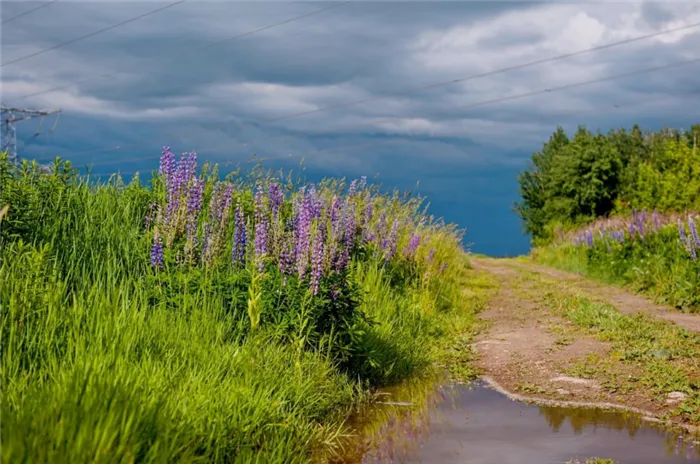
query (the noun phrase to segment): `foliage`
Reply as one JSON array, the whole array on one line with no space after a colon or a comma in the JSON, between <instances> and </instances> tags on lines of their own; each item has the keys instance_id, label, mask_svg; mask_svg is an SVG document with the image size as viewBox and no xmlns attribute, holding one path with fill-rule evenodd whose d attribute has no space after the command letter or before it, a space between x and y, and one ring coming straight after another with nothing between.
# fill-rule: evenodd
<instances>
[{"instance_id":1,"label":"foliage","mask_svg":"<svg viewBox=\"0 0 700 464\"><path fill-rule=\"evenodd\" d=\"M636 124L630 131L620 130L594 134L581 126L571 140L560 127L538 153L532 155L532 165L518 176L522 199L515 207L536 247L532 255L541 262L577 272L609 282L627 285L686 311L697 311L700 306L700 266L697 261L700 246L693 217L700 208L700 151L698 147L700 125L693 126L690 131L676 131L665 129L655 133L642 131ZM648 217L646 210L653 211Z\"/></svg>"},{"instance_id":2,"label":"foliage","mask_svg":"<svg viewBox=\"0 0 700 464\"><path fill-rule=\"evenodd\" d=\"M585 228L570 240L533 250L533 257L540 262L596 278L607 282L629 286L637 291L649 294L659 302L671 305L688 312L700 312L700 239L697 226L700 216L689 216L685 222L678 216L663 216L654 215L650 218L642 213L635 213L630 220L609 221Z\"/></svg>"},{"instance_id":3,"label":"foliage","mask_svg":"<svg viewBox=\"0 0 700 464\"><path fill-rule=\"evenodd\" d=\"M270 173L220 182L216 167L205 167L199 176L190 174L182 191L174 195L166 172L154 175L151 189L135 178L126 186L118 176L99 184L77 175L68 162L57 160L49 173L30 162L14 168L3 155L0 159L0 205L10 205L0 225L0 280L3 461L12 462L302 462L335 453L347 414L366 402L369 389L428 373L444 342L469 331L479 298L462 299L462 290L470 278L459 231L420 212L421 199L379 193L378 188L329 180L302 190ZM318 199L322 212L301 235L294 223L311 199ZM341 228L328 211L337 202L347 213ZM294 244L304 250L288 261L283 249ZM366 220L369 203L373 209L372 220Z\"/></svg>"},{"instance_id":4,"label":"foliage","mask_svg":"<svg viewBox=\"0 0 700 464\"><path fill-rule=\"evenodd\" d=\"M581 126L571 139L560 126L539 152L533 154L530 166L518 175L521 199L514 208L522 219L526 230L538 245L548 243L557 238L557 230L577 227L601 217L628 212L635 209L655 209L660 212L700 210L700 151L697 146L700 135L700 124L685 132L665 129L656 133L643 131L636 125L630 130L611 130L608 134L592 133Z\"/></svg>"}]
</instances>

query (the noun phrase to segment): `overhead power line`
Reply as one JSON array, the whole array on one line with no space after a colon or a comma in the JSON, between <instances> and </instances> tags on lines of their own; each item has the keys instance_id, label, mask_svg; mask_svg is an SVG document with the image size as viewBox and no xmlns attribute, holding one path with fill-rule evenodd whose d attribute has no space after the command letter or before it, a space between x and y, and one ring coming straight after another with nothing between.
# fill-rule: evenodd
<instances>
[{"instance_id":1,"label":"overhead power line","mask_svg":"<svg viewBox=\"0 0 700 464\"><path fill-rule=\"evenodd\" d=\"M605 77L587 80L539 90L477 102L453 108L447 111L461 110L478 107L540 95L602 82L673 68L700 62L700 58L690 59L663 65ZM407 119L406 115L377 119L367 122L352 124L322 131L306 132L270 137L262 137L243 143L233 143L194 150L200 152L236 146L246 146L259 141L286 139L293 139L303 136L318 136L353 128L362 127L399 119ZM138 144L112 147L96 150L73 153L72 156L118 151L129 148L146 148L145 144ZM159 154L152 157L117 160L110 163L134 161L159 157ZM95 163L99 165L104 163Z\"/></svg>"},{"instance_id":2,"label":"overhead power line","mask_svg":"<svg viewBox=\"0 0 700 464\"><path fill-rule=\"evenodd\" d=\"M4 25L10 22L25 16L31 13L46 7L54 3L59 0L54 0L47 2L40 5L34 8L32 8L21 13L17 15L2 21L0 24Z\"/></svg>"},{"instance_id":3,"label":"overhead power line","mask_svg":"<svg viewBox=\"0 0 700 464\"><path fill-rule=\"evenodd\" d=\"M79 80L73 82L48 89L27 94L14 98L8 101L17 101L71 87L77 84L88 82L113 76L131 70L142 70L154 64L161 64L165 61L178 60L182 59L183 54L189 54L249 36L277 27L304 19L347 4L356 0L347 0L347 1L336 3L330 6L293 17L283 21L275 23L235 35L196 47L188 51L183 52L179 50L172 54L165 60L152 60L145 64L140 63L136 65L127 67Z\"/></svg>"},{"instance_id":4,"label":"overhead power line","mask_svg":"<svg viewBox=\"0 0 700 464\"><path fill-rule=\"evenodd\" d=\"M97 35L135 21L160 12L185 2L186 0L180 0L156 9L128 19L119 23L103 28L93 32L62 43L16 59L0 64L0 67L5 67L45 53L80 41Z\"/></svg>"},{"instance_id":5,"label":"overhead power line","mask_svg":"<svg viewBox=\"0 0 700 464\"><path fill-rule=\"evenodd\" d=\"M363 99L326 107L296 113L260 121L258 122L271 122L283 120L335 109L344 108L365 103L408 94L454 84L522 69L602 50L632 43L667 34L695 28L700 26L700 22L690 24L637 37L581 50L552 57L481 73L416 87L405 89L394 93Z\"/></svg>"},{"instance_id":6,"label":"overhead power line","mask_svg":"<svg viewBox=\"0 0 700 464\"><path fill-rule=\"evenodd\" d=\"M487 100L459 106L452 109L453 111L469 109L494 104L525 98L541 94L564 90L618 79L683 66L700 62L700 58L689 59L649 68L593 79L572 83L550 88ZM344 127L346 128L353 128L366 126L393 120L407 118L404 116L398 117L391 117L379 119L368 122L355 124ZM325 135L339 130L339 128L317 132L312 135Z\"/></svg>"},{"instance_id":7,"label":"overhead power line","mask_svg":"<svg viewBox=\"0 0 700 464\"><path fill-rule=\"evenodd\" d=\"M536 120L539 122L547 121L553 119L588 113L592 113L613 110L630 107L645 105L652 103L699 95L700 95L700 89L666 96L626 103L607 105L569 112L555 113L539 116L529 116L521 121L514 122L532 122ZM380 145L394 144L407 141L404 139L399 139L395 137L390 139L374 140L369 142L325 148L315 149L303 152L303 157L310 154L325 153L332 154L342 150L359 149L372 147ZM115 163L117 161L107 162L108 163L100 162L90 164L90 167L99 166L107 166ZM145 160L142 157L120 160L117 162L128 162ZM131 172L122 172L121 175L133 175L136 171ZM505 121L508 123L513 121Z\"/></svg>"},{"instance_id":8,"label":"overhead power line","mask_svg":"<svg viewBox=\"0 0 700 464\"><path fill-rule=\"evenodd\" d=\"M497 74L538 65L604 49L627 44L638 41L691 28L700 26L699 22L640 36L587 49L569 53L545 59L536 60L531 62L499 69L485 73L440 82L404 91L400 94L405 94L474 79L486 77ZM274 137L263 137L237 145L244 146L259 140L295 138L301 135L325 135L339 129L314 133L285 135ZM371 101L375 101L397 95L392 94L387 96L380 96L325 108L314 110L312 112L319 112ZM519 98L523 98L532 94L528 93L524 95L507 97L503 99L491 100L471 105L478 106ZM285 119L291 119L305 115L311 112L303 112L278 118L254 122L261 123ZM119 146L101 150L99 152L120 150L126 148L139 147L135 144L127 146ZM646 69L648 70L635 71L631 75L654 71L658 68ZM377 122L385 122L383 120L359 124L360 126L373 124ZM680 64L665 65L659 68L678 66L685 63L681 62ZM617 77L613 76L612 79L628 76L626 74ZM571 86L585 85L580 83ZM541 93L545 91L538 91L533 94ZM609 80L610 76L602 79ZM398 119L394 117L388 119Z\"/></svg>"}]
</instances>

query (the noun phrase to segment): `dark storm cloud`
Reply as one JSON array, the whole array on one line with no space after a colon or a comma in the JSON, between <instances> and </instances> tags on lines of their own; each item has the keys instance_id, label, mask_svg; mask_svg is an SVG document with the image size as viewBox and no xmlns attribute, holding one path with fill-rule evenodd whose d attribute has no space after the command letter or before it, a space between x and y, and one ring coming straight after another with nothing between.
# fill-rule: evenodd
<instances>
[{"instance_id":1,"label":"dark storm cloud","mask_svg":"<svg viewBox=\"0 0 700 464\"><path fill-rule=\"evenodd\" d=\"M385 184L411 189L420 180L419 190L429 194L436 213L470 228L471 240L495 251L499 234L512 237L502 242L501 253L522 250L526 241L519 233L517 218L509 211L517 192L516 173L559 123L571 132L580 124L605 130L638 122L650 128L666 125L687 126L699 120L700 96L681 95L697 89L698 64L484 105L488 101L699 57L700 28L537 66L377 100L372 99L409 89L491 71L700 21L700 5L689 3L606 2L602 4L499 2L353 2L313 16L235 40L225 39L331 5L327 3L217 2L188 2L91 38L2 68L3 100L68 84L67 88L16 102L21 106L62 107L64 111L54 136L45 131L52 121L45 121L41 135L34 137L39 121L18 124L21 153L47 160L55 155L68 156L80 165L92 163L95 173L149 171L156 168L162 145L170 145L178 152L197 149L201 158L234 165L257 153L276 167L296 167L304 157L308 173L352 176L378 173ZM2 63L91 32L166 4L162 3L60 2L2 26ZM268 120L363 99L374 101L297 117ZM25 2L2 2L2 18L14 16L30 6ZM104 79L90 79L103 73L115 73Z\"/></svg>"}]
</instances>

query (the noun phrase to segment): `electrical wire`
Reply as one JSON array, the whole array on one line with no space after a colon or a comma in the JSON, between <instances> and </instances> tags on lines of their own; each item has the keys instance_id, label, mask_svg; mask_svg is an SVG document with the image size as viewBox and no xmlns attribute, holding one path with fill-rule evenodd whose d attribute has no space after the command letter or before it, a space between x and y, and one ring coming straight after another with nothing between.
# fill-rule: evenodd
<instances>
[{"instance_id":1,"label":"electrical wire","mask_svg":"<svg viewBox=\"0 0 700 464\"><path fill-rule=\"evenodd\" d=\"M696 63L700 62L700 58L690 59L668 64L600 78L592 79L545 89L473 103L454 108L451 110L460 110L488 105L530 97L540 94L545 94L626 77L638 75L648 72L653 72ZM296 139L301 136L313 136L324 135L337 132L344 129L366 126L397 119L406 119L406 116L396 116L362 123L343 126L333 129L322 131L298 133L275 137L262 137L248 142L235 144L229 143L223 145L195 150L201 152L236 146L245 146L255 142L288 138ZM127 148L146 148L141 143L132 145L111 147L95 151L85 151L71 154L71 156L78 156L86 154L93 154L104 152L121 150ZM109 164L157 158L155 156L110 161L109 163L96 163L93 165Z\"/></svg>"},{"instance_id":2,"label":"electrical wire","mask_svg":"<svg viewBox=\"0 0 700 464\"><path fill-rule=\"evenodd\" d=\"M255 122L260 123L290 119L308 114L350 106L356 104L379 100L393 96L400 95L479 78L491 76L497 74L547 63L583 54L627 44L638 41L700 26L700 22L698 22L637 37L548 58L508 67L476 75L473 75L432 84L427 86L417 87L397 93L385 95L334 106L294 114ZM620 75L565 86L556 90L594 83L645 73L699 61L695 59L688 62L682 62ZM454 109L464 109L516 99L523 98L541 93L554 91L551 89L485 101ZM245 146L258 140L294 138L300 135L325 135L339 129L332 129L326 131L298 134L259 138L239 145ZM404 117L393 117L354 125L349 127L359 127ZM139 146L136 144L124 146L120 146L104 149L99 152L112 151Z\"/></svg>"},{"instance_id":3,"label":"electrical wire","mask_svg":"<svg viewBox=\"0 0 700 464\"><path fill-rule=\"evenodd\" d=\"M564 112L545 115L538 117L539 121L574 116L587 113L593 113L630 107L646 105L652 103L671 100L698 95L700 95L700 89L696 89L691 91L665 96L622 104L602 105L602 106L569 112ZM336 154L342 150L354 150L382 145L392 144L406 142L405 138L400 139L392 138L342 146L338 147L316 149L304 152L304 156L320 153ZM143 157L120 160L119 163L141 161L147 158ZM115 162L103 163L91 163L88 167L103 166L109 166ZM132 175L139 171L133 171L131 172L120 172L121 175ZM518 122L533 122L533 117L529 117ZM156 157L148 157L152 160ZM506 123L512 123L512 121L507 121Z\"/></svg>"},{"instance_id":4,"label":"electrical wire","mask_svg":"<svg viewBox=\"0 0 700 464\"><path fill-rule=\"evenodd\" d=\"M59 0L54 0L47 2L40 5L34 8L32 8L21 13L15 16L8 19L2 21L0 24L4 25L10 22L20 18L29 14L36 11L46 7L54 3Z\"/></svg>"},{"instance_id":5,"label":"electrical wire","mask_svg":"<svg viewBox=\"0 0 700 464\"><path fill-rule=\"evenodd\" d=\"M700 22L682 26L636 37L564 54L552 57L490 71L431 84L406 89L393 93L344 103L291 114L274 118L258 121L262 123L278 121L326 111L334 109L344 108L360 104L403 95L468 81L471 80L500 74L511 71L523 69L568 58L632 43L667 34L695 28L700 26Z\"/></svg>"},{"instance_id":6,"label":"electrical wire","mask_svg":"<svg viewBox=\"0 0 700 464\"><path fill-rule=\"evenodd\" d=\"M220 45L224 43L233 41L274 28L304 19L342 6L356 0L347 0L347 1L336 3L330 6L293 17L283 21L271 24L255 29L199 46L184 52L185 54L197 52L203 49ZM131 70L142 70L146 68L150 65L157 64L174 60L182 60L183 51L179 50L165 60L152 60L145 64L140 63L136 65L127 67L101 74L58 86L48 89L27 94L8 100L13 102L71 87L77 84L83 83L105 78ZM180 86L174 87L179 88Z\"/></svg>"},{"instance_id":7,"label":"electrical wire","mask_svg":"<svg viewBox=\"0 0 700 464\"><path fill-rule=\"evenodd\" d=\"M20 62L25 60L48 52L80 41L86 39L127 24L160 12L185 2L186 0L178 0L178 1L156 9L128 19L119 23L112 25L62 43L13 60L0 64L0 67L3 67Z\"/></svg>"}]
</instances>

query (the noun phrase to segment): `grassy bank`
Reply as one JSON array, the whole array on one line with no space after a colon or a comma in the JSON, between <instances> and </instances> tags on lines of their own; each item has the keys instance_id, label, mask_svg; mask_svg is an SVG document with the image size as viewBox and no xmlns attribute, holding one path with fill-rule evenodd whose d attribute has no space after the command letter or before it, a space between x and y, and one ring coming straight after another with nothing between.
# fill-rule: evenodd
<instances>
[{"instance_id":1,"label":"grassy bank","mask_svg":"<svg viewBox=\"0 0 700 464\"><path fill-rule=\"evenodd\" d=\"M77 176L68 163L58 162L48 175L29 163L16 169L0 158L0 206L10 205L1 227L0 303L2 307L2 460L8 462L54 463L259 462L306 462L338 454L346 418L367 403L371 389L430 373L435 362L461 361L458 349L470 340L475 311L482 305L489 286L483 277L475 276L462 249L460 232L422 213L420 199L384 194L361 179L348 184L330 179L317 185L298 185L289 179L258 172L245 179L232 175L222 183L215 167L196 168L196 156L184 156L178 163L167 149L150 187L135 178L126 186L118 177L97 185ZM456 362L455 373L469 376L469 364Z\"/></svg>"},{"instance_id":2,"label":"grassy bank","mask_svg":"<svg viewBox=\"0 0 700 464\"><path fill-rule=\"evenodd\" d=\"M597 222L554 243L533 250L532 256L537 262L584 275L604 282L625 286L650 296L659 302L668 304L687 312L700 312L700 242L697 225L700 221L700 215L647 215L643 213L636 213L629 218L615 218Z\"/></svg>"}]
</instances>

